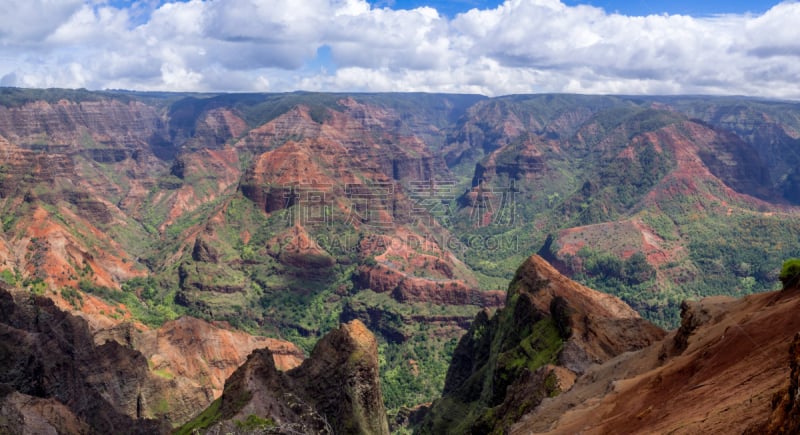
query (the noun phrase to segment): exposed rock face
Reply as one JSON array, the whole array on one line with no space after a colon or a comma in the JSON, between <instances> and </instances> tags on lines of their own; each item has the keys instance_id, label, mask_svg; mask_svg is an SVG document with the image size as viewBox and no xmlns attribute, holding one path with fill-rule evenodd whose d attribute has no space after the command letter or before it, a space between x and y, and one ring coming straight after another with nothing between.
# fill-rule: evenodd
<instances>
[{"instance_id":1,"label":"exposed rock face","mask_svg":"<svg viewBox=\"0 0 800 435\"><path fill-rule=\"evenodd\" d=\"M764 434L781 434L800 433L800 331L793 338L788 354L788 361L790 369L788 385L774 394L771 401L772 412L764 422L752 424L745 433L749 435ZM796 293L798 289L796 285L783 291Z\"/></svg>"},{"instance_id":2,"label":"exposed rock face","mask_svg":"<svg viewBox=\"0 0 800 435\"><path fill-rule=\"evenodd\" d=\"M0 198L29 195L29 190L35 183L39 183L52 186L58 180L74 178L75 168L74 162L64 153L43 153L21 147L0 136L0 150L3 154L3 172L0 178Z\"/></svg>"},{"instance_id":3,"label":"exposed rock face","mask_svg":"<svg viewBox=\"0 0 800 435\"><path fill-rule=\"evenodd\" d=\"M540 228L553 229L562 261L585 246L624 259L639 251L656 270L656 280L682 285L708 273L714 262L691 264L692 231L704 225L680 226L712 211L721 222L739 221L761 239L796 224L797 209L775 200L800 201L799 148L800 130L796 105L712 99L586 97L563 95L519 96L496 98L420 95L294 95L144 96L55 91L19 93L46 96L0 106L0 269L18 283L43 279L47 294L60 308L82 311L104 368L113 369L114 344L140 352L147 362L140 401L123 388L108 400L116 411L133 418L169 417L174 424L193 415L192 404L204 404L221 394L222 382L253 348L269 346L278 367L298 364L299 351L234 334L225 327L181 319L154 330L129 325L133 310L88 294L80 305L66 299L59 290L79 287L82 282L115 290L132 278L153 277L165 285L161 293L214 318L243 319L264 328L294 328L302 334L314 334L316 328L270 304L274 295L328 293L314 304L343 303L342 320L362 319L395 344L417 338L399 325L426 324L417 337L453 337L471 322L462 315L415 314L346 305L355 292L369 288L402 303L495 307L503 305L505 293L478 290L477 276L442 243L423 246L409 242L448 234L411 192L412 182L454 181L445 164L475 166L473 184L484 183L461 197L462 213L478 209L479 226L487 226L496 216L482 204L501 201L500 186L516 196L532 229L527 244L536 245ZM580 296L540 290L520 293L500 316L481 315L461 353L446 388L479 404L463 412L474 429L504 427L543 398L570 389L570 378L592 370L592 365L641 344L638 321L616 312L588 312ZM718 301L687 304L679 331L656 352L659 361L693 357L693 343L724 314ZM328 228L289 224L284 228L267 221L283 214L296 216L308 193L326 198L331 216L353 217ZM44 414L61 412L47 399L17 392L8 403L8 416L33 415L55 429L58 423ZM767 266L742 263L742 278L766 282ZM538 272L517 279L531 289L549 271L530 264ZM356 239L345 248L322 240L335 232ZM359 215L358 201L367 198L376 205L376 216ZM470 264L502 275L502 261L489 257L490 270L471 257ZM64 420L69 427L96 424L77 414ZM141 357L131 357L130 376L140 376ZM370 227L387 216L393 218L391 229ZM464 387L470 376L481 377L487 385ZM471 221L455 231L460 237L473 230ZM504 421L494 420L482 408L507 416ZM456 186L469 182L460 166ZM513 405L527 397L535 399L519 408ZM450 198L426 197L442 204ZM91 373L96 378L121 376Z\"/></svg>"},{"instance_id":4,"label":"exposed rock face","mask_svg":"<svg viewBox=\"0 0 800 435\"><path fill-rule=\"evenodd\" d=\"M547 109L538 112L529 110L525 107L529 96L514 96L480 102L470 108L449 141L449 145L443 150L446 161L451 166L474 157L481 152L485 155L497 155L498 150L506 147L508 151L523 150L522 167L512 163L508 168L515 167L541 169L540 163L534 158L538 153L537 148L528 146L539 138L552 141L567 140L598 111L619 103L614 98L598 97L585 104L578 104L568 95L549 95L540 97ZM518 146L524 142L523 148Z\"/></svg>"},{"instance_id":5,"label":"exposed rock face","mask_svg":"<svg viewBox=\"0 0 800 435\"><path fill-rule=\"evenodd\" d=\"M187 132L191 134L184 146L191 149L209 149L221 148L227 141L238 138L244 134L248 128L247 123L233 111L226 108L217 108L207 111L201 118L196 121L193 131Z\"/></svg>"},{"instance_id":6,"label":"exposed rock face","mask_svg":"<svg viewBox=\"0 0 800 435\"><path fill-rule=\"evenodd\" d=\"M468 329L473 319L473 316L447 315L438 315L434 314L422 315L406 315L376 306L364 306L347 302L344 306L339 321L346 322L357 319L367 325L369 329L378 333L391 343L403 343L412 337L407 331L407 326L412 324L423 323L440 333L446 335L460 336L463 331Z\"/></svg>"},{"instance_id":7,"label":"exposed rock face","mask_svg":"<svg viewBox=\"0 0 800 435\"><path fill-rule=\"evenodd\" d=\"M235 430L237 421L241 424L252 415L264 421L271 421L270 426L279 431L288 430L304 433L340 433L385 434L389 433L378 377L378 362L377 343L374 337L358 320L342 325L325 336L316 345L310 357L300 366L285 373L276 370L271 353L265 349L252 353L246 363L235 372L227 382L219 407L220 416L223 420L210 428L208 432Z\"/></svg>"},{"instance_id":8,"label":"exposed rock face","mask_svg":"<svg viewBox=\"0 0 800 435\"><path fill-rule=\"evenodd\" d=\"M304 275L318 275L330 273L330 268L335 265L336 260L332 257L323 249L319 245L301 225L296 225L279 236L272 239L268 242L267 250L269 254L273 256L282 263L297 268Z\"/></svg>"},{"instance_id":9,"label":"exposed rock face","mask_svg":"<svg viewBox=\"0 0 800 435\"><path fill-rule=\"evenodd\" d=\"M0 413L8 416L11 433L27 427L37 434L51 426L59 433L101 433L111 431L158 433L167 431L168 421L174 424L184 422L221 394L225 379L244 362L250 350L265 347L271 349L276 367L284 371L298 366L304 358L302 351L290 343L251 335L213 325L202 320L186 317L167 323L157 330L142 330L129 323L108 330L92 331L86 321L59 310L50 300L38 297L30 301L19 293L15 302L13 294L0 289L0 372L0 390L2 396L11 395L0 404ZM91 430L67 430L62 427L87 427Z\"/></svg>"},{"instance_id":10,"label":"exposed rock face","mask_svg":"<svg viewBox=\"0 0 800 435\"><path fill-rule=\"evenodd\" d=\"M788 385L784 390L780 391L773 396L772 403L772 413L766 423L760 426L754 426L748 429L748 433L753 434L788 434L800 432L800 333L795 335L789 350L789 365L791 369Z\"/></svg>"},{"instance_id":11,"label":"exposed rock face","mask_svg":"<svg viewBox=\"0 0 800 435\"><path fill-rule=\"evenodd\" d=\"M685 306L683 327L642 350L623 354L603 364L590 367L567 392L542 402L511 429L511 434L550 433L669 433L684 434L707 433L795 433L797 426L797 412L795 404L797 361L796 331L800 330L800 319L796 317L800 295L796 290L757 294L738 299L727 297L708 298ZM786 363L787 352L791 363Z\"/></svg>"},{"instance_id":12,"label":"exposed rock face","mask_svg":"<svg viewBox=\"0 0 800 435\"><path fill-rule=\"evenodd\" d=\"M464 281L450 279L432 280L411 276L383 265L379 265L374 267L364 266L359 267L356 283L360 288L373 290L378 293L388 293L396 300L400 302L429 302L440 305L474 305L488 307L497 307L502 305L504 300L504 293L500 291L482 291L468 286Z\"/></svg>"},{"instance_id":13,"label":"exposed rock face","mask_svg":"<svg viewBox=\"0 0 800 435\"><path fill-rule=\"evenodd\" d=\"M675 333L673 341L674 349L677 353L683 352L688 346L691 336L696 332L698 328L711 320L715 315L719 315L720 303L711 304L709 300L697 302L685 301L681 304L681 325Z\"/></svg>"},{"instance_id":14,"label":"exposed rock face","mask_svg":"<svg viewBox=\"0 0 800 435\"><path fill-rule=\"evenodd\" d=\"M492 316L485 310L478 314L469 331L458 344L447 375L442 399L435 402L419 429L421 433L465 432L484 433L507 428L544 399L570 389L577 375L584 373L592 364L602 363L625 352L643 348L662 338L664 332L643 319L621 300L584 287L564 277L540 257L532 256L520 267L509 288L505 307Z\"/></svg>"},{"instance_id":15,"label":"exposed rock face","mask_svg":"<svg viewBox=\"0 0 800 435\"><path fill-rule=\"evenodd\" d=\"M790 114L795 110L791 103L781 103L774 105L752 104L745 99L724 101L710 101L706 99L683 98L668 102L669 108L739 136L737 141L743 141L752 148L744 154L758 153L758 161L763 162L771 186L779 186L785 199L797 204L800 197L796 196L797 178L793 175L800 160L797 155L789 150L795 149L800 141L800 126L795 116ZM749 162L754 162L753 158L746 158L742 169L749 166ZM755 173L745 178L751 180L753 175L763 176L759 173ZM733 148L740 148L736 143Z\"/></svg>"},{"instance_id":16,"label":"exposed rock face","mask_svg":"<svg viewBox=\"0 0 800 435\"><path fill-rule=\"evenodd\" d=\"M17 107L0 106L0 135L25 148L37 150L62 147L75 150L83 148L88 149L114 148L119 149L135 149L145 145L161 145L166 135L165 126L156 108L137 101L125 102L119 99L102 98L97 101L76 102L65 100L54 103L42 101L33 102ZM153 149L155 155L159 155L159 151Z\"/></svg>"},{"instance_id":17,"label":"exposed rock face","mask_svg":"<svg viewBox=\"0 0 800 435\"><path fill-rule=\"evenodd\" d=\"M546 146L538 137L530 135L526 138L524 134L512 144L504 145L490 154L488 158L476 165L475 174L472 181L472 186L478 186L482 183L491 182L497 175L504 175L511 180L530 178L543 177L547 169L546 160L541 148Z\"/></svg>"},{"instance_id":18,"label":"exposed rock face","mask_svg":"<svg viewBox=\"0 0 800 435\"><path fill-rule=\"evenodd\" d=\"M559 360L564 366L581 374L585 369L584 363L596 363L604 361L624 352L644 347L663 337L664 332L640 317L632 308L616 297L593 290L576 283L562 275L539 256L532 256L518 270L511 287L517 285L520 289L519 300L526 304L531 304L522 313L529 311L536 313L533 317L547 313L552 317L553 321L565 343L565 351L560 356ZM570 354L574 348L577 354Z\"/></svg>"},{"instance_id":19,"label":"exposed rock face","mask_svg":"<svg viewBox=\"0 0 800 435\"><path fill-rule=\"evenodd\" d=\"M166 323L157 330L133 331L128 334L131 338L130 346L143 354L147 359L150 372L161 378L169 379L169 387L160 393L165 397L169 405L168 416L173 423L182 423L195 416L201 408L220 396L227 378L242 364L253 350L264 348L270 349L277 370L289 370L301 364L304 358L303 352L293 344L280 340L255 336L231 329L223 325L215 325L196 318L183 317Z\"/></svg>"},{"instance_id":20,"label":"exposed rock face","mask_svg":"<svg viewBox=\"0 0 800 435\"><path fill-rule=\"evenodd\" d=\"M354 321L342 325L325 336L315 347L309 359L295 370L287 373L297 382L308 383L307 391L314 397L318 408L323 414L331 416L333 429L338 433L388 434L388 425L378 377L378 356L377 341L371 332L360 321Z\"/></svg>"},{"instance_id":21,"label":"exposed rock face","mask_svg":"<svg viewBox=\"0 0 800 435\"><path fill-rule=\"evenodd\" d=\"M15 392L0 392L0 433L7 434L45 434L49 435L66 434L84 434L92 432L90 426L80 419L68 408L56 400L39 398Z\"/></svg>"},{"instance_id":22,"label":"exposed rock face","mask_svg":"<svg viewBox=\"0 0 800 435\"><path fill-rule=\"evenodd\" d=\"M20 393L44 399L54 399L65 405L74 416L65 415L65 424L75 424L75 417L99 433L125 432L132 433L163 433L170 427L164 420L144 419L143 401L149 399L155 385L148 378L147 359L141 354L112 340L96 346L85 321L57 309L49 299L36 297L33 301L17 304L9 292L0 290L0 377L0 384ZM59 413L64 407L54 406L45 412ZM14 432L24 428L27 420L23 420L23 426L13 428ZM4 401L6 408L14 399Z\"/></svg>"},{"instance_id":23,"label":"exposed rock face","mask_svg":"<svg viewBox=\"0 0 800 435\"><path fill-rule=\"evenodd\" d=\"M337 204L352 196L358 186L367 190L364 180L374 183L389 183L394 180L427 181L447 177L449 172L441 158L432 154L427 145L415 137L396 132L395 121L399 121L398 115L387 110L358 103L352 100L345 100L346 111L328 111L330 117L320 124L313 119L307 106L299 106L258 128L251 130L236 146L241 149L256 151L258 156L245 174L240 187L243 194L268 212L288 208L303 198L293 196L302 194L297 188L312 189L327 195ZM381 199L395 209L396 195L393 191L390 195L382 195Z\"/></svg>"},{"instance_id":24,"label":"exposed rock face","mask_svg":"<svg viewBox=\"0 0 800 435\"><path fill-rule=\"evenodd\" d=\"M457 164L462 160L470 157L480 150L488 154L501 146L506 145L512 140L520 135L527 127L522 119L514 113L510 103L503 101L484 101L470 108L467 120L462 123L457 134L445 150L445 159L450 166Z\"/></svg>"},{"instance_id":25,"label":"exposed rock face","mask_svg":"<svg viewBox=\"0 0 800 435\"><path fill-rule=\"evenodd\" d=\"M219 260L219 254L217 250L202 237L197 237L192 252L192 258L194 261L203 262L217 263Z\"/></svg>"}]
</instances>

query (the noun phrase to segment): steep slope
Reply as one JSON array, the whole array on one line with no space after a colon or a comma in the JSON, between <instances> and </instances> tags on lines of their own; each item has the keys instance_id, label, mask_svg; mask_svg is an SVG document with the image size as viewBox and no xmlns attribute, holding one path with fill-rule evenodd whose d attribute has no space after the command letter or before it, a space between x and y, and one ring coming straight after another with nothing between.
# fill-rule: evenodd
<instances>
[{"instance_id":1,"label":"steep slope","mask_svg":"<svg viewBox=\"0 0 800 435\"><path fill-rule=\"evenodd\" d=\"M0 290L0 315L0 362L3 374L0 383L5 399L3 411L8 413L10 432L17 432L25 427L37 433L34 425L88 427L91 432L119 431L166 432L170 425L185 422L221 394L224 381L244 361L251 350L266 347L272 350L277 367L285 371L302 363L303 353L290 343L252 336L213 325L199 319L183 318L166 324L156 331L125 323L110 329L93 329L87 321L58 309L50 300L15 290ZM59 429L60 433L77 431Z\"/></svg>"},{"instance_id":2,"label":"steep slope","mask_svg":"<svg viewBox=\"0 0 800 435\"><path fill-rule=\"evenodd\" d=\"M207 428L207 433L227 432L245 429L266 429L278 432L303 433L329 433L389 434L378 376L378 356L376 339L360 321L351 321L330 332L317 343L309 359L297 368L284 373L276 370L270 350L259 350L250 355L246 363L235 372L226 383L222 397L198 419L181 428L181 432Z\"/></svg>"},{"instance_id":3,"label":"steep slope","mask_svg":"<svg viewBox=\"0 0 800 435\"><path fill-rule=\"evenodd\" d=\"M800 108L794 103L735 98L523 95L494 98L466 95L410 94L189 94L0 89L0 280L84 317L93 334L106 334L126 346L124 323L133 322L147 340L132 341L161 372L193 380L181 385L211 401L225 376L245 355L215 354L224 370L198 360L187 361L149 335L165 324L164 334L228 334L177 318L187 314L255 333L287 338L307 351L328 329L357 318L379 334L383 384L389 409L428 401L444 387L446 361L478 309L503 305L503 288L529 252L540 252L562 272L590 286L614 294L660 325L678 326L680 301L688 297L716 294L743 295L772 288L781 259L800 255L796 244L773 242L793 239L800 230L797 141L800 136ZM220 340L248 352L255 341L231 336Z\"/></svg>"},{"instance_id":4,"label":"steep slope","mask_svg":"<svg viewBox=\"0 0 800 435\"><path fill-rule=\"evenodd\" d=\"M0 382L4 387L4 396L15 391L26 395L56 400L67 407L70 413L64 417L73 421L76 417L97 432L110 432L125 430L131 433L146 433L163 432L170 426L162 419L145 418L144 400L157 399L158 379L148 379L147 360L139 353L112 340L99 345L94 343L85 321L57 309L50 300L38 297L29 303L16 303L11 293L4 290L0 292L0 306L3 322L0 326L0 365ZM51 412L63 412L65 408L56 406ZM5 406L9 406L15 398L4 399ZM166 384L160 390L166 391Z\"/></svg>"},{"instance_id":5,"label":"steep slope","mask_svg":"<svg viewBox=\"0 0 800 435\"><path fill-rule=\"evenodd\" d=\"M510 284L505 307L490 317L486 310L480 313L456 349L448 373L442 398L434 402L418 429L418 433L501 433L528 411L537 407L543 399L569 390L576 377L582 375L594 364L604 362L625 352L640 349L662 338L664 332L643 319L619 299L584 287L563 276L539 256L533 256L520 266L514 279Z\"/></svg>"},{"instance_id":6,"label":"steep slope","mask_svg":"<svg viewBox=\"0 0 800 435\"><path fill-rule=\"evenodd\" d=\"M782 255L794 255L790 246L781 253L775 251L771 241L782 238L783 225L796 229L796 210L782 206L772 206L745 193L763 196L767 185L762 165L748 166L745 161L758 162L758 158L736 150L741 141L692 121L682 121L633 138L629 149L651 149L673 161L659 180L641 189L633 211L598 218L600 222L559 230L548 251L564 271L606 291L615 293L644 313L651 312L654 317L663 321L663 305L677 307L682 299L721 292L728 293L738 288L737 296L745 293L742 283L752 281L748 289L771 287L774 280L773 272ZM579 201L589 203L589 210L609 210L611 206L604 206L604 184L620 192L619 176L605 176L606 181L580 194ZM626 261L636 254L644 255L649 266L639 268L641 278L631 279L609 264L603 253ZM662 290L665 301L654 304L643 303L641 294L648 288ZM715 234L736 234L745 243L721 242L703 228L715 227ZM643 176L623 158L613 171L630 173L633 180ZM615 278L635 288L607 285ZM743 170L750 175L731 174Z\"/></svg>"},{"instance_id":7,"label":"steep slope","mask_svg":"<svg viewBox=\"0 0 800 435\"><path fill-rule=\"evenodd\" d=\"M661 99L665 107L732 133L748 144L751 148L767 166L770 184L788 201L798 205L796 167L800 161L797 146L800 136L800 107L797 103L785 101L769 101L731 97L714 99L690 97L665 97Z\"/></svg>"},{"instance_id":8,"label":"steep slope","mask_svg":"<svg viewBox=\"0 0 800 435\"><path fill-rule=\"evenodd\" d=\"M169 381L165 391L158 391L162 401L152 407L162 406L153 414L162 413L168 417L173 425L183 423L195 416L201 408L219 397L222 393L225 381L246 359L251 352L258 349L270 349L277 370L288 370L299 366L305 358L304 352L293 344L282 340L255 336L239 331L232 330L228 325L216 325L191 317L182 317L176 320L167 322L158 329L138 330L128 323L109 331L100 331L94 335L95 343L111 338L139 352L146 358L150 375Z\"/></svg>"},{"instance_id":9,"label":"steep slope","mask_svg":"<svg viewBox=\"0 0 800 435\"><path fill-rule=\"evenodd\" d=\"M490 249L467 250L463 256L468 266L487 275L512 277L510 269L501 265L521 262L520 251L538 250L563 272L584 283L623 298L645 316L665 326L677 326L680 301L686 298L723 293L741 295L770 289L775 281L775 264L798 253L795 245L775 244L770 241L789 238L797 228L798 208L788 203L787 191L792 191L794 159L800 109L796 104L743 99L674 97L605 97L558 95L501 97L477 103L450 136L443 152L452 172L472 177L459 201L449 229L466 241L478 236L493 242ZM721 239L708 229L715 228Z\"/></svg>"},{"instance_id":10,"label":"steep slope","mask_svg":"<svg viewBox=\"0 0 800 435\"><path fill-rule=\"evenodd\" d=\"M431 216L429 209L443 201L435 196L423 199L428 187L452 177L433 147L413 134L419 114L398 111L390 105L372 103L370 95L360 98L342 96L322 104L310 98L248 131L231 146L245 161L237 193L222 202L202 229L187 236L179 261L178 301L192 312L293 336L309 348L318 337L339 322L360 319L385 337L400 359L389 358L390 364L416 379L414 383L386 380L397 398L391 401L393 408L413 397L436 395L441 385L445 358L438 356L440 346L456 339L478 306L496 306L503 302L497 292L480 290L478 279L446 243L456 239ZM380 319L397 318L399 322L387 328ZM414 339L428 342L423 346L413 345ZM408 360L421 361L415 368Z\"/></svg>"},{"instance_id":11,"label":"steep slope","mask_svg":"<svg viewBox=\"0 0 800 435\"><path fill-rule=\"evenodd\" d=\"M448 169L435 151L443 142L446 128L481 96L287 94L196 95L4 89L0 93L0 207L3 229L0 239L0 271L5 282L53 299L61 308L81 312L94 330L105 330L126 321L141 321L152 329L185 313L266 334L287 336L308 349L327 330L334 327L352 296L377 282L369 278L391 270L390 279L374 289L391 300L379 309L404 318L404 341L418 335L435 335L445 342L455 340L479 304L498 304L496 296L482 294L472 273L442 242L450 237L417 198L411 198L409 183L449 177ZM435 368L422 355L420 387L440 389L441 379L429 386L430 377L442 377L443 358L436 358ZM211 375L214 390L219 377L201 365L187 364L197 380ZM354 303L375 312L372 297ZM159 368L169 371L184 364L176 359ZM398 314L415 303L413 315ZM422 331L422 323L435 327L431 333ZM435 355L437 343L425 351Z\"/></svg>"},{"instance_id":12,"label":"steep slope","mask_svg":"<svg viewBox=\"0 0 800 435\"><path fill-rule=\"evenodd\" d=\"M40 434L78 434L91 433L91 427L79 418L68 408L56 400L39 398L15 392L2 391L0 395L0 433L9 434L21 433Z\"/></svg>"},{"instance_id":13,"label":"steep slope","mask_svg":"<svg viewBox=\"0 0 800 435\"><path fill-rule=\"evenodd\" d=\"M762 433L774 434L793 433L800 431L800 409L798 401L798 385L800 385L800 333L795 335L789 350L789 366L791 370L786 387L776 393L772 398L772 412L767 420L759 424L754 424L748 427L747 433L753 434Z\"/></svg>"},{"instance_id":14,"label":"steep slope","mask_svg":"<svg viewBox=\"0 0 800 435\"><path fill-rule=\"evenodd\" d=\"M777 405L783 399L790 372L789 355L794 336L800 327L796 314L800 300L798 288L749 296L740 299L717 297L684 304L681 327L659 342L637 352L625 354L587 371L568 392L545 401L523 419L510 433L686 433L740 433L749 429L753 433L765 433L765 428L771 424L775 430L791 415L790 401L783 402L787 407ZM774 406L777 414L772 420L767 421Z\"/></svg>"}]
</instances>

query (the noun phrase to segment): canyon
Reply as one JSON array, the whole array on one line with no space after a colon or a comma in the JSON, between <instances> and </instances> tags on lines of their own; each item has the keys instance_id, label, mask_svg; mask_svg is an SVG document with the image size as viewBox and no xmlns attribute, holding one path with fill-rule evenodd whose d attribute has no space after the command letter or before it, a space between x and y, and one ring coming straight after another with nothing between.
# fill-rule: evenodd
<instances>
[{"instance_id":1,"label":"canyon","mask_svg":"<svg viewBox=\"0 0 800 435\"><path fill-rule=\"evenodd\" d=\"M207 427L234 429L240 424L263 425L264 406L281 400L261 394L269 388L292 392L318 416L351 415L362 432L384 431L384 412L401 419L415 406L444 397L413 412L421 430L437 431L454 422L478 430L558 430L586 425L585 416L612 407L573 409L559 401L607 403L657 386L627 388L627 376L666 377L699 352L723 352L708 342L728 320L756 335L760 324L746 322L771 311L776 283L782 260L800 256L798 245L800 104L733 97L631 97L556 95L484 96L432 94L190 94L0 88L0 280L3 286L2 422L69 433L130 427L132 431L163 432L216 415ZM381 392L367 402L334 396L324 400L305 380L310 369L334 373L339 360L324 339L367 347L358 389ZM784 384L789 334L769 349L769 381L758 395L759 412L745 415L750 423L767 414L765 398ZM330 417L292 420L295 410L281 407L276 419L314 428ZM636 420L668 429L678 423L651 411ZM646 412L639 408L607 412L609 422ZM722 295L743 298L739 302L702 299L702 309L684 301ZM619 381L612 396L598 395L601 385L610 376ZM697 309L734 313L698 321ZM329 402L344 400L352 406L336 411ZM545 415L535 426L523 413ZM753 356L752 367L768 364ZM41 362L26 370L28 360Z\"/></svg>"}]
</instances>

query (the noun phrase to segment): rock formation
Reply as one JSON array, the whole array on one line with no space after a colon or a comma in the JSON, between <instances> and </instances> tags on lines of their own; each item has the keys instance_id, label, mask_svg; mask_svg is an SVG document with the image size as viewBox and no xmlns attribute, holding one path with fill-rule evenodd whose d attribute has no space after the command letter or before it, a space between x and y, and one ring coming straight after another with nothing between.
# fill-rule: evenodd
<instances>
[{"instance_id":1,"label":"rock formation","mask_svg":"<svg viewBox=\"0 0 800 435\"><path fill-rule=\"evenodd\" d=\"M280 372L275 367L271 352L263 349L255 351L242 366L227 381L220 402L211 409L215 420L207 432L213 433L233 431L243 427L270 429L279 432L306 433L321 433L388 434L389 430L378 378L378 356L376 339L361 322L354 320L330 332L317 343L310 357L298 367L287 372ZM184 428L207 427L213 421L194 420Z\"/></svg>"},{"instance_id":2,"label":"rock formation","mask_svg":"<svg viewBox=\"0 0 800 435\"><path fill-rule=\"evenodd\" d=\"M169 424L182 423L220 395L224 380L257 348L269 346L279 370L299 364L302 353L285 342L263 340L231 329L239 328L311 343L338 321L362 320L386 339L395 381L406 379L427 386L425 402L441 387L443 353L469 327L476 311L485 308L458 349L446 386L448 396L431 411L452 408L451 421L428 420L429 427L506 428L521 415L584 389L589 373L628 350L646 345L657 333L614 303L578 290L536 259L520 270L509 297L496 289L510 279L522 253L539 251L561 271L621 297L654 322L680 328L648 356L666 365L695 357L697 341L736 303L715 299L681 304L682 299L712 292L743 294L771 289L776 264L796 252L790 241L798 232L800 111L794 103L733 98L542 95L497 97L420 94L152 94L3 88L0 95L0 280L14 288L16 313L38 311L58 319L69 310L83 343L97 355L99 363L76 370L92 379L81 387L113 422L170 419ZM40 430L105 427L66 401L52 382L46 385L24 370L12 369L0 411L8 422L33 421ZM69 359L49 330L36 332L38 316L30 314L8 334L8 363L17 368L16 347L42 341L64 365L92 365L91 359ZM394 400L422 400L420 394L393 386ZM130 357L122 373L99 373ZM42 368L64 375L59 364ZM513 243L488 243L506 235ZM540 287L542 275L557 285ZM210 320L177 318L186 313ZM19 355L41 355L37 347Z\"/></svg>"},{"instance_id":3,"label":"rock formation","mask_svg":"<svg viewBox=\"0 0 800 435\"><path fill-rule=\"evenodd\" d=\"M520 267L509 287L505 308L492 315L485 310L478 314L469 330L459 343L448 371L442 398L434 402L424 421L418 428L419 433L468 432L483 433L507 429L524 414L539 405L543 399L557 395L571 387L576 377L585 373L591 365L605 362L623 353L643 348L662 338L664 332L643 319L620 299L583 287L563 276L540 257L532 256Z\"/></svg>"},{"instance_id":4,"label":"rock formation","mask_svg":"<svg viewBox=\"0 0 800 435\"><path fill-rule=\"evenodd\" d=\"M800 330L800 319L796 317L800 295L796 290L763 293L742 298L714 297L684 305L682 326L659 341L638 351L625 353L601 364L589 367L568 391L546 400L523 417L511 430L511 434L552 433L673 433L682 434L705 433L793 433L797 427L797 413L794 397L796 378L796 331Z\"/></svg>"},{"instance_id":5,"label":"rock formation","mask_svg":"<svg viewBox=\"0 0 800 435\"><path fill-rule=\"evenodd\" d=\"M60 310L48 299L37 297L30 301L16 302L11 294L3 289L0 293L0 366L0 383L4 390L4 408L13 410L24 397L12 395L15 391L24 395L51 400L49 409L40 412L58 413L68 410L64 418L74 424L91 427L93 432L108 433L123 431L131 433L163 433L169 428L168 422L162 419L145 418L147 401L158 399L158 380L149 379L147 360L141 353L112 341L96 345L85 321ZM38 426L28 427L29 419L15 420L22 423L22 427L12 427L11 431L33 430Z\"/></svg>"},{"instance_id":6,"label":"rock formation","mask_svg":"<svg viewBox=\"0 0 800 435\"><path fill-rule=\"evenodd\" d=\"M251 350L265 347L271 349L275 365L282 370L294 368L303 361L303 353L291 343L259 337L219 327L199 319L183 318L167 323L158 330L140 329L129 322L110 329L94 331L86 320L60 310L48 299L16 291L0 290L0 386L4 400L0 414L7 414L7 429L13 433L24 429L39 433L38 427L52 426L60 433L87 432L63 428L89 427L89 432L99 433L123 431L149 433L165 433L170 425L185 422L221 394L224 381L244 360Z\"/></svg>"}]
</instances>

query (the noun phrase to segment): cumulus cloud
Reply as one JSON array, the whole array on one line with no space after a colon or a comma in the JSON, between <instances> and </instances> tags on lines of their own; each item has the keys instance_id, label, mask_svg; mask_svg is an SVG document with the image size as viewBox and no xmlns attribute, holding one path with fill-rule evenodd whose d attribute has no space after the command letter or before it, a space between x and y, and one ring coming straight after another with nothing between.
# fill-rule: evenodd
<instances>
[{"instance_id":1,"label":"cumulus cloud","mask_svg":"<svg viewBox=\"0 0 800 435\"><path fill-rule=\"evenodd\" d=\"M0 82L4 85L214 91L289 91L293 90L470 92L490 95L537 92L741 94L800 99L796 78L800 76L800 2L782 2L761 15L726 15L699 17L676 15L627 16L586 5L568 6L558 0L509 0L493 9L474 9L451 18L428 6L410 10L373 6L363 0L209 0L169 1L141 0L121 9L104 0L31 0L14 4L0 0ZM324 63L315 57L326 47Z\"/></svg>"},{"instance_id":2,"label":"cumulus cloud","mask_svg":"<svg viewBox=\"0 0 800 435\"><path fill-rule=\"evenodd\" d=\"M8 45L24 45L31 46L35 45L43 40L84 6L82 0L29 0L24 2L18 2L6 1L0 2L0 43L4 47Z\"/></svg>"}]
</instances>

